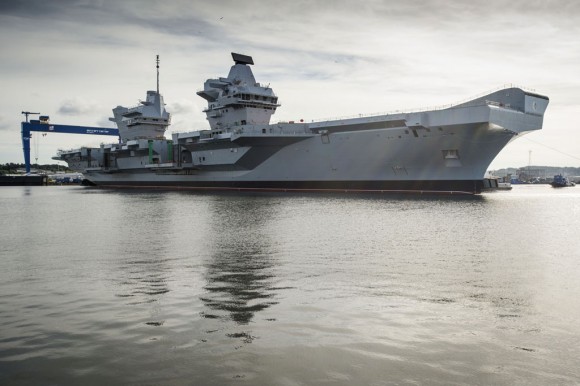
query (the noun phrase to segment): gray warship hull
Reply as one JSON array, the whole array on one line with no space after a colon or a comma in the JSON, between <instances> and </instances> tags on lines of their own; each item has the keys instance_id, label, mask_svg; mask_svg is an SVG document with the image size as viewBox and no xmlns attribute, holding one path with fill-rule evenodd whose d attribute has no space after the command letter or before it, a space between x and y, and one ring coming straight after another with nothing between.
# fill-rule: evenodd
<instances>
[{"instance_id":1,"label":"gray warship hull","mask_svg":"<svg viewBox=\"0 0 580 386\"><path fill-rule=\"evenodd\" d=\"M285 122L264 124L246 121L235 116L224 124L220 119L228 113L250 108L247 104L249 97L237 91L220 105L216 88L227 89L240 74L230 72L230 77L206 81L206 90L198 93L209 101L207 113L212 129L173 134L172 139L135 137L118 143L91 149L85 148L60 153L57 159L67 161L70 167L83 173L86 179L96 186L212 190L417 192L477 194L492 185L484 177L491 162L507 143L525 133L541 129L545 110L549 101L547 97L512 86L449 108L304 123ZM271 114L277 105L277 100L271 92L260 99L262 105L253 108ZM246 70L248 62L241 61L231 71Z\"/></svg>"}]
</instances>

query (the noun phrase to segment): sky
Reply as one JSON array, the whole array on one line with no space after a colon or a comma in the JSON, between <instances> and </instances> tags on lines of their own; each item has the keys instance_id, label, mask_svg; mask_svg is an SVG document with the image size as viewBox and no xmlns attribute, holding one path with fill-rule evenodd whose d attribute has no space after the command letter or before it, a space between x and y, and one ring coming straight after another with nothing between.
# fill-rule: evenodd
<instances>
[{"instance_id":1,"label":"sky","mask_svg":"<svg viewBox=\"0 0 580 386\"><path fill-rule=\"evenodd\" d=\"M160 55L160 89L173 121L165 137L171 138L171 132L209 129L203 111L207 102L195 94L206 79L226 76L232 64L231 51L253 56L255 64L252 69L258 82L271 85L281 104L271 121L311 120L439 106L463 101L510 83L550 97L542 130L527 134L508 144L490 165L490 170L531 165L580 166L580 2L576 0L382 0L203 1L199 0L7 0L0 3L0 163L23 162L20 122L24 121L23 110L49 115L52 124L115 127L108 119L117 105L132 107L145 99L146 91L156 89L155 55ZM114 142L112 137L49 133L45 136L34 132L31 147L31 162L50 163L58 150Z\"/></svg>"}]
</instances>

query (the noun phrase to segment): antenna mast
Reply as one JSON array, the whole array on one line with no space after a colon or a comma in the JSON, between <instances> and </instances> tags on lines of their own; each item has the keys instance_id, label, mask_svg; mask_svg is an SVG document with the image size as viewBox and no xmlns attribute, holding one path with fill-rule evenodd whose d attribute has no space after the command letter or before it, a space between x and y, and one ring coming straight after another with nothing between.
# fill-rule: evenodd
<instances>
[{"instance_id":1,"label":"antenna mast","mask_svg":"<svg viewBox=\"0 0 580 386\"><path fill-rule=\"evenodd\" d=\"M159 55L157 55L156 58L157 77L157 94L159 94Z\"/></svg>"}]
</instances>

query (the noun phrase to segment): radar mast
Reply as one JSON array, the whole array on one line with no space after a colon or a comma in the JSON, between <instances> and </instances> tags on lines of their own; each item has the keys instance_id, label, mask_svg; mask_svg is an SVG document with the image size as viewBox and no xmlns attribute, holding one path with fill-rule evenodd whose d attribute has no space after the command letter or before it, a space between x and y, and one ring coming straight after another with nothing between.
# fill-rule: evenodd
<instances>
[{"instance_id":1,"label":"radar mast","mask_svg":"<svg viewBox=\"0 0 580 386\"><path fill-rule=\"evenodd\" d=\"M159 94L159 60L159 55L158 54L156 57L156 61L157 77L157 94Z\"/></svg>"}]
</instances>

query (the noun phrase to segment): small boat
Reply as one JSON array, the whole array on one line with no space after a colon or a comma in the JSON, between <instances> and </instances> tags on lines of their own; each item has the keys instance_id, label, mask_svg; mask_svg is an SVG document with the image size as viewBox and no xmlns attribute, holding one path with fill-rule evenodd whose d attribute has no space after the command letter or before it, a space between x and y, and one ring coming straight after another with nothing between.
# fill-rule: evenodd
<instances>
[{"instance_id":1,"label":"small boat","mask_svg":"<svg viewBox=\"0 0 580 386\"><path fill-rule=\"evenodd\" d=\"M511 190L512 188L512 186L511 182L502 182L498 181L498 189L501 190Z\"/></svg>"},{"instance_id":2,"label":"small boat","mask_svg":"<svg viewBox=\"0 0 580 386\"><path fill-rule=\"evenodd\" d=\"M575 186L575 183L569 181L567 177L565 177L560 174L556 175L555 175L553 180L550 184L551 186L555 188L562 187L570 187Z\"/></svg>"},{"instance_id":3,"label":"small boat","mask_svg":"<svg viewBox=\"0 0 580 386\"><path fill-rule=\"evenodd\" d=\"M495 181L495 184L492 183L493 186L496 186L495 189L500 190L510 190L512 189L511 176L509 175L503 177L499 177L495 176L490 172L488 172L485 176L485 178L491 180Z\"/></svg>"}]
</instances>

